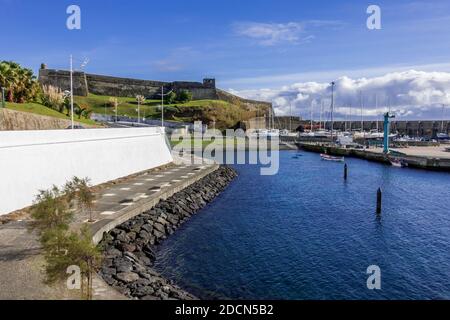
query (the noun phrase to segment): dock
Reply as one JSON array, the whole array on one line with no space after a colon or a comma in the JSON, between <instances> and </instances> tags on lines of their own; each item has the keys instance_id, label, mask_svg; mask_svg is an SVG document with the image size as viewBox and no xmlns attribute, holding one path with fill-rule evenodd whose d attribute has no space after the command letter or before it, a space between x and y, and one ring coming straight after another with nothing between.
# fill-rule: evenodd
<instances>
[{"instance_id":1,"label":"dock","mask_svg":"<svg viewBox=\"0 0 450 320\"><path fill-rule=\"evenodd\" d=\"M450 152L445 151L450 145L439 145L441 146L419 147L417 146L405 148L391 148L392 152L390 156L405 161L409 167L429 170L450 172ZM353 157L386 164L390 164L389 157L383 153L383 148L362 149L346 148L336 145L322 143L298 142L296 144L298 148L308 151L338 156Z\"/></svg>"}]
</instances>

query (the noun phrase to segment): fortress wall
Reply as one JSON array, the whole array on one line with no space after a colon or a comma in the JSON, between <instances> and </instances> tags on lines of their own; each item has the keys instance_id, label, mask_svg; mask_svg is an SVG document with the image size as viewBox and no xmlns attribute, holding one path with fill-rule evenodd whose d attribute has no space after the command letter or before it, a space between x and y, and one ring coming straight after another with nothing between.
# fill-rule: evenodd
<instances>
[{"instance_id":1,"label":"fortress wall","mask_svg":"<svg viewBox=\"0 0 450 320\"><path fill-rule=\"evenodd\" d=\"M70 90L70 72L61 70L39 69L39 82L44 85L50 85L59 88L63 91ZM73 72L73 86L75 95L84 96L88 96L88 86L85 72Z\"/></svg>"},{"instance_id":2,"label":"fortress wall","mask_svg":"<svg viewBox=\"0 0 450 320\"><path fill-rule=\"evenodd\" d=\"M73 76L74 90L75 95L86 96L90 93L108 96L119 96L134 97L139 94L152 99L159 99L162 85L166 91L173 90L177 92L184 90L189 90L192 94L194 100L213 99L217 99L217 96L214 79L205 79L203 83L199 82L180 81L174 82L167 82L124 78L100 75L88 74L81 72L74 72ZM62 90L70 90L70 72L63 70L39 69L39 83L46 85L51 85L59 88Z\"/></svg>"},{"instance_id":3,"label":"fortress wall","mask_svg":"<svg viewBox=\"0 0 450 320\"><path fill-rule=\"evenodd\" d=\"M97 95L116 96L134 97L137 95L143 95L147 97L155 97L161 90L161 86L166 86L169 84L165 82L121 78L97 75L88 74L86 75L89 92Z\"/></svg>"}]
</instances>

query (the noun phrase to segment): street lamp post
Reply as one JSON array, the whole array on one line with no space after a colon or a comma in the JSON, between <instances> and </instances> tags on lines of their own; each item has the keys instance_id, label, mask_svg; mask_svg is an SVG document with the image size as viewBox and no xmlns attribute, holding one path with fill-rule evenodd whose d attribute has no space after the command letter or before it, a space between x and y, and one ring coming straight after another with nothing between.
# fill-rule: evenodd
<instances>
[{"instance_id":1,"label":"street lamp post","mask_svg":"<svg viewBox=\"0 0 450 320\"><path fill-rule=\"evenodd\" d=\"M2 107L4 108L6 107L5 98L5 88L2 87L1 89L2 99Z\"/></svg>"},{"instance_id":2,"label":"street lamp post","mask_svg":"<svg viewBox=\"0 0 450 320\"><path fill-rule=\"evenodd\" d=\"M74 111L73 92L73 57L74 56L70 55L70 84L71 102L71 128L73 131L74 127Z\"/></svg>"},{"instance_id":3,"label":"street lamp post","mask_svg":"<svg viewBox=\"0 0 450 320\"><path fill-rule=\"evenodd\" d=\"M161 97L161 119L162 123L161 125L163 129L164 127L164 86L162 86Z\"/></svg>"},{"instance_id":4,"label":"street lamp post","mask_svg":"<svg viewBox=\"0 0 450 320\"><path fill-rule=\"evenodd\" d=\"M140 116L140 99L138 99L138 110L137 108L138 116L138 123L142 122L141 121Z\"/></svg>"},{"instance_id":5,"label":"street lamp post","mask_svg":"<svg viewBox=\"0 0 450 320\"><path fill-rule=\"evenodd\" d=\"M164 129L164 96L167 95L171 94L174 91L172 90L171 90L165 94L164 93L164 86L162 86L161 91L161 125Z\"/></svg>"}]
</instances>

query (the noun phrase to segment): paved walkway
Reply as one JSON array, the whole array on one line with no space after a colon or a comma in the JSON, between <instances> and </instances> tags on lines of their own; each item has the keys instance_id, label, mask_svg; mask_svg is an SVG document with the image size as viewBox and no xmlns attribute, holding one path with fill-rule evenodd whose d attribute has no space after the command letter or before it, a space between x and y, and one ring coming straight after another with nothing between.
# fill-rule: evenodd
<instances>
[{"instance_id":1,"label":"paved walkway","mask_svg":"<svg viewBox=\"0 0 450 320\"><path fill-rule=\"evenodd\" d=\"M79 297L74 291L70 292L64 288L58 287L49 287L43 284L43 269L44 261L40 253L39 245L35 235L27 231L27 221L17 221L0 226L0 299L75 299ZM137 207L151 200L155 200L164 191L182 185L184 181L191 180L202 175L212 168L211 164L192 165L183 163L158 171L150 171L100 190L97 195L95 210L92 217L97 221L95 225L101 226L107 224L126 212L125 208ZM123 297L105 284L101 279L97 278L94 281L94 299L119 299ZM87 215L77 214L75 224L83 223L88 219Z\"/></svg>"}]
</instances>

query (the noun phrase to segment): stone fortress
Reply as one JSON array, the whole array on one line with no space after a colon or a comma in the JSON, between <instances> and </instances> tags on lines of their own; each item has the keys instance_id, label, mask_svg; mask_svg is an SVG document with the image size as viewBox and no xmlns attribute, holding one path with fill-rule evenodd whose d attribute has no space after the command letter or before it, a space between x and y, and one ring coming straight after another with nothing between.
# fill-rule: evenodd
<instances>
[{"instance_id":1,"label":"stone fortress","mask_svg":"<svg viewBox=\"0 0 450 320\"><path fill-rule=\"evenodd\" d=\"M203 82L178 81L170 82L124 78L100 75L90 74L83 72L75 71L73 74L73 80L74 94L78 96L86 96L90 93L98 95L122 97L134 97L137 95L142 95L149 99L160 99L162 86L165 92L172 90L176 92L183 90L187 90L191 92L194 100L222 100L246 106L260 106L271 109L273 105L270 103L245 99L216 88L215 79L209 78L203 79ZM42 65L39 71L39 82L43 85L51 85L62 90L70 90L70 72L66 70L47 69L45 65Z\"/></svg>"},{"instance_id":2,"label":"stone fortress","mask_svg":"<svg viewBox=\"0 0 450 320\"><path fill-rule=\"evenodd\" d=\"M171 82L132 79L92 74L76 71L73 75L74 94L80 96L86 96L90 93L98 95L129 97L133 97L137 95L143 95L151 99L155 99L160 98L161 89L163 86L165 92L172 90L177 92L183 90L189 90L192 94L194 100L211 99L217 99L215 79L204 79L203 83L197 82L183 82L179 81ZM39 82L44 85L51 85L67 91L70 87L70 71L62 70L47 69L44 64L39 71Z\"/></svg>"}]
</instances>

